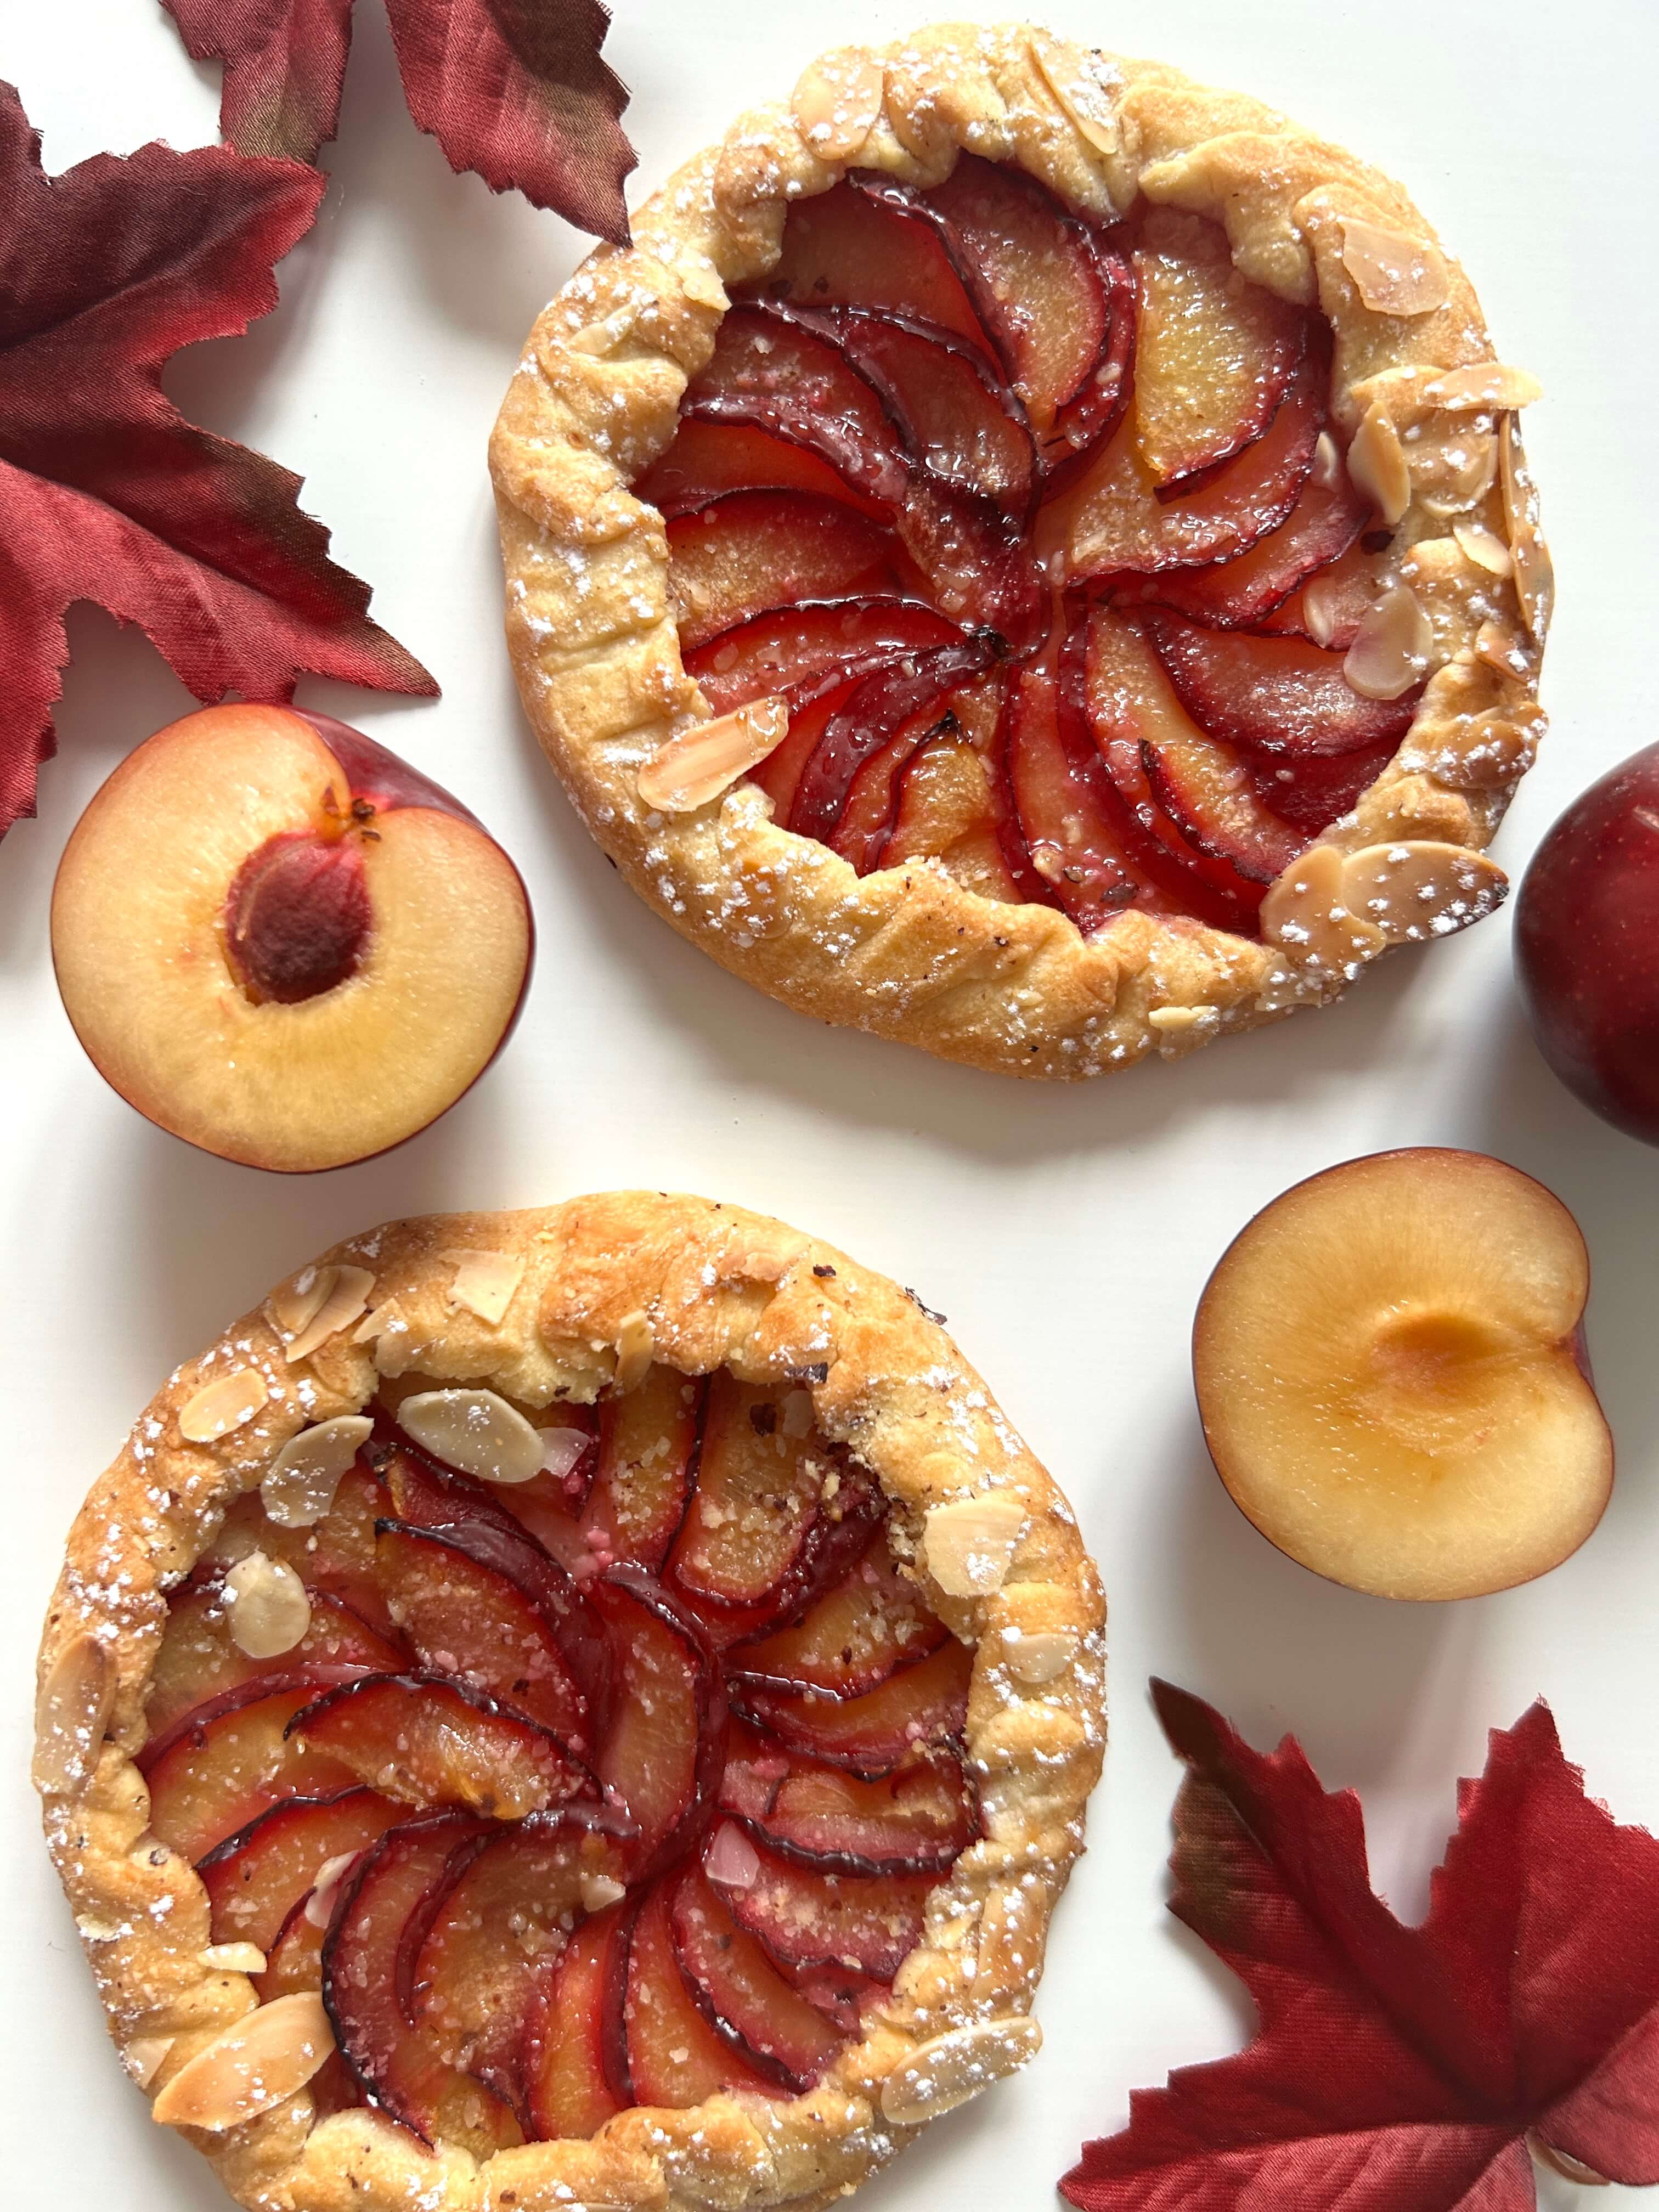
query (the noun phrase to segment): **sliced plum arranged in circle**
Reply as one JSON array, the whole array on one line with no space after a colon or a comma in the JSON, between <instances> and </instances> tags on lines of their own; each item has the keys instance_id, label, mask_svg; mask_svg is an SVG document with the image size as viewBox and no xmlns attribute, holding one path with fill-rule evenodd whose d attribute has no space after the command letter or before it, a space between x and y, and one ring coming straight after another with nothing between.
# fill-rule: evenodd
<instances>
[{"instance_id":1,"label":"sliced plum arranged in circle","mask_svg":"<svg viewBox=\"0 0 1659 2212\"><path fill-rule=\"evenodd\" d=\"M1220 226L1192 213L1142 204L1109 227L1079 216L1024 172L963 153L948 179L927 191L864 170L789 210L776 270L735 295L708 362L684 393L675 438L633 488L664 514L684 663L716 716L766 702L773 749L748 769L782 826L825 844L860 873L928 858L981 895L1054 907L1090 935L1134 908L1254 935L1265 890L1377 777L1413 722L1421 672L1401 660L1398 690L1380 698L1375 666L1347 663L1357 624L1383 593L1387 532L1353 477L1330 405L1333 336L1325 318L1242 277Z\"/></svg>"},{"instance_id":2,"label":"sliced plum arranged in circle","mask_svg":"<svg viewBox=\"0 0 1659 2212\"><path fill-rule=\"evenodd\" d=\"M312 2090L320 2111L369 2104L430 2145L443 2138L482 2156L522 2142L590 2135L630 2105L690 2106L724 2088L784 2099L820 2079L922 1939L929 1895L981 1833L980 1800L963 1751L972 1653L930 1612L870 1473L816 1429L807 1392L683 1375L659 1363L629 1390L560 1411L542 1470L510 1483L447 1463L399 1424L409 1382L369 1409L374 1428L321 1519L294 1527L244 1496L173 1598L152 1676L150 1739L140 1755L156 1838L191 1860L207 1888L213 1942L237 1948L261 1997L320 1995L338 2045ZM939 617L863 600L834 627L885 677L887 646L937 651ZM745 649L810 671L823 643L810 610L774 623ZM763 435L799 419L768 398ZM1030 353L1030 377L1058 374L1048 354Z\"/></svg>"}]
</instances>

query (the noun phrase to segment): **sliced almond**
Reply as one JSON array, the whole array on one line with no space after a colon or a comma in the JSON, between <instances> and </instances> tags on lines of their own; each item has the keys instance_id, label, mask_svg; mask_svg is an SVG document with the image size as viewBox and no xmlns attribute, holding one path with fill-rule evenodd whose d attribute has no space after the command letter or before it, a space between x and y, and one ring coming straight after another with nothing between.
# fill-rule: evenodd
<instances>
[{"instance_id":1,"label":"sliced almond","mask_svg":"<svg viewBox=\"0 0 1659 2212\"><path fill-rule=\"evenodd\" d=\"M199 1954L200 1963L212 1972L238 1972L251 1975L264 1972L267 1963L265 1954L255 1945L242 1941L208 1945Z\"/></svg>"},{"instance_id":2,"label":"sliced almond","mask_svg":"<svg viewBox=\"0 0 1659 2212\"><path fill-rule=\"evenodd\" d=\"M1513 414L1505 415L1499 429L1499 465L1504 509L1515 567L1515 582L1523 616L1534 640L1541 644L1547 635L1553 608L1554 584L1553 564L1540 527L1540 514L1536 485L1528 470L1518 425Z\"/></svg>"},{"instance_id":3,"label":"sliced almond","mask_svg":"<svg viewBox=\"0 0 1659 2212\"><path fill-rule=\"evenodd\" d=\"M257 2008L189 2060L160 2092L151 2110L160 2124L222 2132L242 2124L296 2094L314 2076L334 2049L334 2036L319 1994L299 1991Z\"/></svg>"},{"instance_id":4,"label":"sliced almond","mask_svg":"<svg viewBox=\"0 0 1659 2212\"><path fill-rule=\"evenodd\" d=\"M543 1449L541 1469L556 1481L561 1481L575 1468L589 1448L592 1439L587 1431L566 1425L538 1429Z\"/></svg>"},{"instance_id":5,"label":"sliced almond","mask_svg":"<svg viewBox=\"0 0 1659 2212\"><path fill-rule=\"evenodd\" d=\"M1513 562L1510 550L1496 534L1481 525L1460 523L1454 526L1451 534L1466 557L1476 566L1497 576L1506 576L1511 572Z\"/></svg>"},{"instance_id":6,"label":"sliced almond","mask_svg":"<svg viewBox=\"0 0 1659 2212\"><path fill-rule=\"evenodd\" d=\"M1000 1490L931 1507L924 1519L925 1563L937 1585L950 1597L969 1598L993 1594L1003 1586L1026 1517L1024 1501L1011 1492Z\"/></svg>"},{"instance_id":7,"label":"sliced almond","mask_svg":"<svg viewBox=\"0 0 1659 2212\"><path fill-rule=\"evenodd\" d=\"M1534 653L1518 632L1501 622L1487 619L1481 623L1476 635L1474 651L1476 659L1505 676L1523 683L1528 679L1533 666Z\"/></svg>"},{"instance_id":8,"label":"sliced almond","mask_svg":"<svg viewBox=\"0 0 1659 2212\"><path fill-rule=\"evenodd\" d=\"M1347 471L1356 488L1376 506L1385 522L1391 527L1401 520L1411 504L1411 479L1404 447L1392 418L1380 404L1373 404L1368 410L1352 439L1347 455Z\"/></svg>"},{"instance_id":9,"label":"sliced almond","mask_svg":"<svg viewBox=\"0 0 1659 2212\"><path fill-rule=\"evenodd\" d=\"M1383 950L1386 942L1380 930L1350 911L1344 901L1342 855L1330 845L1314 845L1280 874L1266 895L1260 910L1260 924L1265 941L1279 945L1298 966L1308 965L1332 976L1348 973Z\"/></svg>"},{"instance_id":10,"label":"sliced almond","mask_svg":"<svg viewBox=\"0 0 1659 2212\"><path fill-rule=\"evenodd\" d=\"M666 740L640 769L636 784L641 799L648 808L672 814L690 812L715 799L749 770L768 758L788 732L788 705L781 696L769 696L750 702L728 714L698 724Z\"/></svg>"},{"instance_id":11,"label":"sliced almond","mask_svg":"<svg viewBox=\"0 0 1659 2212\"><path fill-rule=\"evenodd\" d=\"M307 1266L276 1289L267 1300L267 1307L275 1323L285 1339L296 1335L306 1328L319 1310L337 1280L338 1267Z\"/></svg>"},{"instance_id":12,"label":"sliced almond","mask_svg":"<svg viewBox=\"0 0 1659 2212\"><path fill-rule=\"evenodd\" d=\"M444 1463L482 1480L503 1486L530 1481L542 1468L544 1445L541 1432L509 1402L490 1389L456 1388L419 1393L401 1401L398 1419L409 1436Z\"/></svg>"},{"instance_id":13,"label":"sliced almond","mask_svg":"<svg viewBox=\"0 0 1659 2212\"><path fill-rule=\"evenodd\" d=\"M1346 217L1341 221L1343 262L1365 307L1374 312L1407 317L1426 314L1445 306L1450 296L1449 277L1443 258L1428 240L1362 220Z\"/></svg>"},{"instance_id":14,"label":"sliced almond","mask_svg":"<svg viewBox=\"0 0 1659 2212\"><path fill-rule=\"evenodd\" d=\"M1169 1005L1152 1008L1148 1012L1147 1019L1150 1025L1165 1036L1182 1035L1213 1018L1218 1011L1213 1004L1201 1003L1192 1005Z\"/></svg>"},{"instance_id":15,"label":"sliced almond","mask_svg":"<svg viewBox=\"0 0 1659 2212\"><path fill-rule=\"evenodd\" d=\"M308 1323L285 1346L285 1356L290 1365L309 1357L334 1334L353 1324L365 1310L375 1279L372 1271L343 1264L337 1268L327 1296Z\"/></svg>"},{"instance_id":16,"label":"sliced almond","mask_svg":"<svg viewBox=\"0 0 1659 2212\"><path fill-rule=\"evenodd\" d=\"M365 1415L339 1415L301 1431L283 1446L259 1485L262 1504L269 1518L282 1527L311 1527L324 1518L331 1508L338 1484L374 1430L372 1419Z\"/></svg>"},{"instance_id":17,"label":"sliced almond","mask_svg":"<svg viewBox=\"0 0 1659 2212\"><path fill-rule=\"evenodd\" d=\"M1079 1635L1073 1631L1042 1631L1024 1632L1014 1628L1006 1628L1002 1635L1004 1663L1012 1676L1026 1686L1040 1687L1055 1680L1072 1662L1080 1646Z\"/></svg>"},{"instance_id":18,"label":"sliced almond","mask_svg":"<svg viewBox=\"0 0 1659 2212\"><path fill-rule=\"evenodd\" d=\"M596 1915L626 1895L626 1885L612 1877L600 1873L583 1871L579 1879L579 1887L583 1908L586 1912Z\"/></svg>"},{"instance_id":19,"label":"sliced almond","mask_svg":"<svg viewBox=\"0 0 1659 2212\"><path fill-rule=\"evenodd\" d=\"M1415 428L1404 442L1413 495L1431 516L1443 520L1469 513L1483 501L1495 481L1498 467L1497 439L1482 417L1443 413Z\"/></svg>"},{"instance_id":20,"label":"sliced almond","mask_svg":"<svg viewBox=\"0 0 1659 2212\"><path fill-rule=\"evenodd\" d=\"M1364 697L1377 700L1396 699L1425 678L1433 656L1433 632L1421 604L1408 586L1395 582L1362 620L1343 662L1343 673L1350 687Z\"/></svg>"},{"instance_id":21,"label":"sliced almond","mask_svg":"<svg viewBox=\"0 0 1659 2212\"><path fill-rule=\"evenodd\" d=\"M1035 66L1079 136L1096 152L1110 156L1121 151L1122 137L1113 93L1121 85L1121 76L1100 57L1034 31L1027 39Z\"/></svg>"},{"instance_id":22,"label":"sliced almond","mask_svg":"<svg viewBox=\"0 0 1659 2212\"><path fill-rule=\"evenodd\" d=\"M624 1316L618 1325L617 1335L617 1362L613 1382L618 1393L629 1393L642 1382L655 1358L654 1332L649 1316L641 1309Z\"/></svg>"},{"instance_id":23,"label":"sliced almond","mask_svg":"<svg viewBox=\"0 0 1659 2212\"><path fill-rule=\"evenodd\" d=\"M881 112L884 94L884 78L881 64L861 49L849 46L822 56L805 69L794 88L790 105L795 123L808 147L824 161L846 162L864 146Z\"/></svg>"},{"instance_id":24,"label":"sliced almond","mask_svg":"<svg viewBox=\"0 0 1659 2212\"><path fill-rule=\"evenodd\" d=\"M294 1649L303 1639L311 1622L311 1605L303 1583L291 1567L257 1549L236 1562L224 1575L222 1589L231 1641L250 1657L261 1660L276 1656Z\"/></svg>"},{"instance_id":25,"label":"sliced almond","mask_svg":"<svg viewBox=\"0 0 1659 2212\"><path fill-rule=\"evenodd\" d=\"M453 1304L466 1308L491 1326L501 1323L524 1276L526 1263L521 1256L495 1251L468 1250L447 1252L441 1255L456 1266L449 1295Z\"/></svg>"},{"instance_id":26,"label":"sliced almond","mask_svg":"<svg viewBox=\"0 0 1659 2212\"><path fill-rule=\"evenodd\" d=\"M123 2063L131 2078L141 2089L148 2087L174 2045L177 2038L170 2036L136 2038L127 2044L122 2054Z\"/></svg>"},{"instance_id":27,"label":"sliced almond","mask_svg":"<svg viewBox=\"0 0 1659 2212\"><path fill-rule=\"evenodd\" d=\"M44 1796L68 1795L82 1790L95 1767L114 1700L118 1674L113 1659L105 1644L91 1633L79 1634L64 1645L45 1678L37 1698L32 1776L35 1789Z\"/></svg>"},{"instance_id":28,"label":"sliced almond","mask_svg":"<svg viewBox=\"0 0 1659 2212\"><path fill-rule=\"evenodd\" d=\"M960 2106L1024 2065L1041 2046L1042 2033L1034 2019L1022 2017L976 2021L949 2031L921 2045L902 2064L894 2069L882 2087L881 2106L884 2117L893 2125L919 2126Z\"/></svg>"},{"instance_id":29,"label":"sliced almond","mask_svg":"<svg viewBox=\"0 0 1659 2212\"><path fill-rule=\"evenodd\" d=\"M325 1930L330 1925L341 1881L362 1854L356 1850L349 1850L330 1856L319 1867L304 1906L304 1917L311 1925Z\"/></svg>"},{"instance_id":30,"label":"sliced almond","mask_svg":"<svg viewBox=\"0 0 1659 2212\"><path fill-rule=\"evenodd\" d=\"M183 1406L179 1415L179 1431L186 1442L202 1443L213 1442L247 1423L269 1400L269 1386L257 1369L242 1368L216 1376L197 1390Z\"/></svg>"},{"instance_id":31,"label":"sliced almond","mask_svg":"<svg viewBox=\"0 0 1659 2212\"><path fill-rule=\"evenodd\" d=\"M729 296L714 264L705 256L683 259L675 264L685 296L697 305L723 314L730 305Z\"/></svg>"},{"instance_id":32,"label":"sliced almond","mask_svg":"<svg viewBox=\"0 0 1659 2212\"><path fill-rule=\"evenodd\" d=\"M1426 404L1457 410L1476 409L1515 410L1534 403L1542 396L1542 386L1528 373L1499 363L1476 363L1446 373L1423 387L1422 398Z\"/></svg>"},{"instance_id":33,"label":"sliced almond","mask_svg":"<svg viewBox=\"0 0 1659 2212\"><path fill-rule=\"evenodd\" d=\"M1370 847L1346 857L1342 867L1343 896L1352 912L1364 918L1391 945L1418 942L1453 933L1494 911L1508 892L1508 878L1486 855L1463 847L1425 839Z\"/></svg>"},{"instance_id":34,"label":"sliced almond","mask_svg":"<svg viewBox=\"0 0 1659 2212\"><path fill-rule=\"evenodd\" d=\"M810 1433L814 1425L815 1415L811 1395L803 1388L787 1392L781 1401L780 1409L779 1427L784 1435L793 1437L801 1437Z\"/></svg>"}]
</instances>

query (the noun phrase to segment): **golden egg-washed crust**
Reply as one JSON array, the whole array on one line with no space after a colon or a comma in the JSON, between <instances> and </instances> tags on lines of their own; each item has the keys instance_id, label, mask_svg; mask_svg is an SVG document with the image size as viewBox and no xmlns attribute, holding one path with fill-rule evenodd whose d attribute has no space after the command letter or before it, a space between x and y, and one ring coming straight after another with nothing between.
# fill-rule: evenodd
<instances>
[{"instance_id":1,"label":"golden egg-washed crust","mask_svg":"<svg viewBox=\"0 0 1659 2212\"><path fill-rule=\"evenodd\" d=\"M588 1197L552 1210L414 1218L343 1243L315 1265L344 1270L332 1334L294 1362L295 1277L167 1381L76 1519L42 1641L36 1770L48 1838L120 2049L153 2094L256 2002L248 1978L204 1964L210 1917L202 1882L148 1831L148 1793L133 1760L145 1740L144 1698L167 1602L236 1498L258 1485L281 1446L307 1424L361 1409L383 1379L415 1374L495 1389L527 1409L593 1399L615 1372L619 1338L638 1356L642 1316L657 1357L693 1375L726 1365L742 1379L810 1389L818 1427L873 1470L892 1504L895 1547L914 1557L928 1602L975 1650L965 1752L984 1798L985 1832L931 1899L926 1935L864 2033L813 2092L788 2102L726 2095L689 2111L623 2112L595 2137L503 2150L483 2164L452 2145L428 2154L410 2134L367 2109L316 2123L308 2091L226 2132L194 2136L244 2205L303 2212L552 2212L552 2207L810 2207L826 2203L880 2166L938 2110L1022 2062L1038 2041L1029 2012L1051 1911L1081 1846L1085 1807L1102 1764L1104 1603L1066 1504L940 1327L897 1286L778 1222L695 1198L639 1193ZM1001 1559L961 1597L962 1512L929 1513L990 1496ZM504 1255L483 1272L511 1300L493 1322L453 1297L467 1252ZM186 1442L209 1413L259 1397L264 1402L216 1442Z\"/></svg>"},{"instance_id":2,"label":"golden egg-washed crust","mask_svg":"<svg viewBox=\"0 0 1659 2212\"><path fill-rule=\"evenodd\" d=\"M1432 681L1395 761L1322 842L1346 853L1407 841L1478 849L1488 843L1543 727L1534 694L1547 607L1524 615L1514 583L1468 554L1456 527L1500 563L1512 539L1543 600L1546 559L1524 477L1498 480L1498 434L1513 415L1435 391L1439 374L1493 358L1472 287L1397 185L1248 97L1200 87L1165 66L1091 53L1022 26L943 25L883 49L842 48L811 67L790 100L755 109L674 176L635 218L632 249L599 248L538 319L501 410L490 449L507 578L507 637L526 710L549 757L596 839L656 911L733 972L802 1012L910 1042L941 1056L1030 1077L1073 1079L1206 1041L1334 995L1386 944L1459 926L1466 908L1442 901L1424 928L1309 934L1297 917L1282 934L1271 895L1261 942L1132 910L1091 939L1049 907L988 901L931 860L858 875L840 856L774 823L769 799L746 783L688 814L659 816L640 799L638 771L664 741L709 712L681 660L663 519L628 486L672 440L685 383L708 362L731 289L774 267L789 204L862 166L926 186L947 175L961 148L1023 167L1086 216L1108 221L1142 197L1222 222L1240 270L1284 297L1322 308L1335 329L1334 412L1346 434L1374 415L1366 447L1411 465L1410 499L1395 532L1395 574L1419 599L1433 632ZM1417 257L1426 278L1409 313L1368 307L1349 264L1347 226L1367 226ZM1504 884L1484 866L1460 879L1485 885L1483 912Z\"/></svg>"}]
</instances>

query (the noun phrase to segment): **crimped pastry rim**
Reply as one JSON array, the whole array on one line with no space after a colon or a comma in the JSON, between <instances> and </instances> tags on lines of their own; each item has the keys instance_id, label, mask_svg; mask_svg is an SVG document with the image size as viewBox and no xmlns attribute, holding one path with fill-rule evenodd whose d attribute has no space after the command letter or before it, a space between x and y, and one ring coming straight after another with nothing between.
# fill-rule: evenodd
<instances>
[{"instance_id":1,"label":"crimped pastry rim","mask_svg":"<svg viewBox=\"0 0 1659 2212\"><path fill-rule=\"evenodd\" d=\"M166 1616L166 1593L184 1577L233 1498L252 1487L286 1439L308 1423L358 1409L384 1372L489 1384L532 1406L592 1398L615 1370L621 1324L647 1313L659 1353L691 1374L726 1364L747 1380L788 1378L811 1391L820 1426L859 1452L913 1529L932 1505L997 1488L1019 1497L1027 1518L1006 1582L987 1596L950 1597L923 1567L923 1587L938 1614L978 1647L965 1747L986 1800L987 1830L930 1900L927 1936L902 1967L894 2001L815 2090L783 2103L725 2094L682 2113L630 2108L588 2140L527 2145L478 2162L452 2144L432 2154L378 2112L354 2109L315 2124L307 2091L228 2133L192 2135L241 2204L290 2212L391 2212L418 2200L432 2212L536 2212L556 2205L807 2207L827 2203L876 2171L934 2114L896 2118L918 2068L943 2073L967 2045L986 2081L1022 2063L1039 2040L1028 2014L1052 1909L1082 1846L1083 1814L1103 1755L1103 1600L1069 1507L939 1325L892 1283L774 1220L696 1198L623 1192L522 1213L442 1215L394 1223L336 1246L316 1262L372 1272L367 1307L293 1366L269 1303L240 1319L160 1390L76 1519L40 1651L43 1691L95 1639L113 1665L112 1701L91 1719L97 1762L78 1787L44 1789L46 1832L118 2043L129 2062L166 2044L151 2094L256 2002L247 1977L202 1961L210 1938L206 1892L193 1869L146 1834L148 1797L133 1759L145 1738L142 1698ZM253 1416L215 1443L186 1443L179 1418L208 1382L249 1370L263 1378L268 1395ZM489 1323L452 1297L458 1258L470 1251L505 1255L523 1271L501 1320ZM1072 1658L1050 1682L1023 1688L994 1657L1006 1628L1071 1638Z\"/></svg>"},{"instance_id":2,"label":"crimped pastry rim","mask_svg":"<svg viewBox=\"0 0 1659 2212\"><path fill-rule=\"evenodd\" d=\"M1095 54L1024 26L941 25L884 48L839 48L809 68L800 84L878 70L883 100L867 138L831 160L814 153L790 102L757 107L669 180L635 219L632 249L599 248L537 319L490 443L506 577L507 644L528 720L591 833L647 904L731 971L803 1013L908 1042L939 1056L1030 1078L1073 1079L1194 1046L1336 996L1386 943L1315 945L1267 915L1261 944L1180 917L1165 922L1133 911L1091 939L1051 908L992 902L925 861L858 877L836 854L776 826L758 789L739 786L690 816L652 816L638 799L637 770L665 738L708 712L680 660L662 519L626 488L671 438L683 386L709 355L730 287L772 266L788 204L863 165L926 185L948 173L960 147L1023 166L1070 204L1103 217L1144 195L1223 222L1242 270L1285 296L1319 304L1337 334L1333 413L1349 432L1376 405L1407 435L1436 415L1424 394L1441 372L1494 359L1474 290L1397 185L1251 99L1200 86L1164 65ZM1542 641L1529 635L1513 586L1470 560L1415 487L1400 533L1413 548L1401 572L1426 606L1439 663L1411 732L1358 806L1316 841L1340 854L1421 842L1469 857L1487 846L1544 727L1535 694ZM1366 308L1341 259L1344 216L1409 233L1445 264L1449 304L1424 316L1383 315ZM1054 87L1085 84L1110 108L1086 137ZM1499 872L1481 863L1462 876L1485 887L1484 912L1504 889Z\"/></svg>"}]
</instances>

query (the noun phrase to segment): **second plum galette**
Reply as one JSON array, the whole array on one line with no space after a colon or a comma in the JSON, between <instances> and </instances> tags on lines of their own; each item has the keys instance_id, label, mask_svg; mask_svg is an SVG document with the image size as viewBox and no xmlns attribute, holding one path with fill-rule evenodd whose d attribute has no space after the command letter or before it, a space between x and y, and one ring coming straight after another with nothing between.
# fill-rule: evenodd
<instances>
[{"instance_id":1,"label":"second plum galette","mask_svg":"<svg viewBox=\"0 0 1659 2212\"><path fill-rule=\"evenodd\" d=\"M1078 1852L1103 1742L1103 1600L1069 1510L933 1316L909 1294L780 1224L704 1201L637 1194L582 1200L556 1211L402 1222L335 1248L170 1378L76 1520L42 1646L35 1775L51 1845L128 2071L249 2207L485 2212L508 2206L826 2205L877 2169L928 2123L1025 2063L1041 2041L1030 2009L1051 1912Z\"/></svg>"},{"instance_id":2,"label":"second plum galette","mask_svg":"<svg viewBox=\"0 0 1659 2212\"><path fill-rule=\"evenodd\" d=\"M744 116L635 217L633 250L598 252L538 320L502 410L492 451L507 578L507 635L527 713L595 836L650 903L730 969L800 1010L1022 1075L1073 1078L1182 1048L1333 995L1388 946L1448 933L1492 908L1507 885L1483 853L1542 727L1534 695L1552 587L1517 422L1536 386L1496 360L1471 287L1398 186L1252 100L1017 27L956 27L823 57L785 101Z\"/></svg>"}]
</instances>

